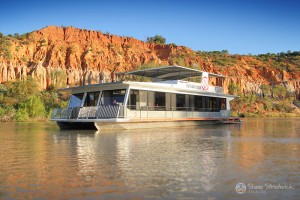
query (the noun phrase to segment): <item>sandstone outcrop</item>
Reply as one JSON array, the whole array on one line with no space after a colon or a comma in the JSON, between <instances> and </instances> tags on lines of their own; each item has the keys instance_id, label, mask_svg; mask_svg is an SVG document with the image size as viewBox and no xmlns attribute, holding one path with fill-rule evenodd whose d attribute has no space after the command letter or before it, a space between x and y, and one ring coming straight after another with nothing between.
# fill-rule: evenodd
<instances>
[{"instance_id":1,"label":"sandstone outcrop","mask_svg":"<svg viewBox=\"0 0 300 200\"><path fill-rule=\"evenodd\" d=\"M0 54L0 82L3 83L8 81L23 80L30 76L34 77L38 82L41 89L46 89L52 84L58 84L72 86L114 81L116 79L115 74L122 72L133 70L144 64L157 65L163 66L168 65L180 65L187 66L215 73L221 73L227 77L224 82L226 92L230 83L233 82L240 85L243 93L251 92L260 93L260 86L263 84L283 84L292 91L296 92L298 98L300 98L300 74L282 71L269 67L266 63L255 60L251 57L243 56L238 57L240 64L221 68L215 65L208 59L201 57L189 48L181 46L156 44L144 42L130 37L122 37L95 31L80 29L72 27L60 27L50 26L31 33L24 39L11 38L11 44L8 48L11 53L11 57L7 58Z\"/></svg>"}]
</instances>

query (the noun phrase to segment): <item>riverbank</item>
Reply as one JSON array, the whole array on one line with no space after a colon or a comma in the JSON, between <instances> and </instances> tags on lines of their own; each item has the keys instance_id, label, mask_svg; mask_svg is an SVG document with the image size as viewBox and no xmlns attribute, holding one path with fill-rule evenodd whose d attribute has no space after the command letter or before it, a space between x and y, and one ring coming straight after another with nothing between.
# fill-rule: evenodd
<instances>
[{"instance_id":1,"label":"riverbank","mask_svg":"<svg viewBox=\"0 0 300 200\"><path fill-rule=\"evenodd\" d=\"M290 97L287 95L283 97L277 97L279 96L273 97L270 96L266 97L261 97L254 94L247 95L240 95L240 97L230 102L231 104L232 116L247 117L300 117L300 108L294 104L294 97Z\"/></svg>"},{"instance_id":2,"label":"riverbank","mask_svg":"<svg viewBox=\"0 0 300 200\"><path fill-rule=\"evenodd\" d=\"M300 117L300 114L298 113L283 113L277 112L261 113L250 113L252 112L242 113L232 112L232 116L235 117L243 117L250 118L267 117Z\"/></svg>"},{"instance_id":3,"label":"riverbank","mask_svg":"<svg viewBox=\"0 0 300 200\"><path fill-rule=\"evenodd\" d=\"M69 94L61 94L57 92L57 87L53 86L47 90L40 91L35 79L28 78L26 81L8 82L4 85L0 85L0 122L19 121L17 122L45 121L50 119L54 108L67 107L69 98ZM247 117L300 117L300 108L293 104L295 97L293 96L285 90L285 92L277 92L273 89L273 93L269 92L262 96L255 94L250 94L244 95L241 93L235 93L231 90L232 94L238 95L240 97L230 102L232 116Z\"/></svg>"}]
</instances>

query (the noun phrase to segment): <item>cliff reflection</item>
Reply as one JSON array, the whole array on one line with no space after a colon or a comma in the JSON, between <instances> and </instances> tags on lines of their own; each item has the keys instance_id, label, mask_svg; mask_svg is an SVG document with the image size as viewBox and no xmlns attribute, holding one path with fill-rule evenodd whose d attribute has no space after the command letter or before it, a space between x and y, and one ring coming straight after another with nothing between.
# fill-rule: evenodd
<instances>
[{"instance_id":1,"label":"cliff reflection","mask_svg":"<svg viewBox=\"0 0 300 200\"><path fill-rule=\"evenodd\" d=\"M279 118L281 119L272 118L262 120L252 119L248 119L241 128L232 138L231 143L233 150L231 151L229 156L234 164L235 169L245 172L243 179L248 179L247 175L252 174L252 179L258 178L263 175L270 173L273 169L277 171L273 172L278 175L282 173L286 170L293 174L297 174L297 171L295 163L299 156L300 140L299 141L300 131L300 124L288 118ZM281 166L280 170L273 166ZM285 158L289 156L289 161Z\"/></svg>"},{"instance_id":2,"label":"cliff reflection","mask_svg":"<svg viewBox=\"0 0 300 200\"><path fill-rule=\"evenodd\" d=\"M236 199L235 185L239 182L264 184L265 182L276 183L291 183L295 188L299 187L299 171L300 125L297 120L285 119L247 119L243 125L215 126L206 126L199 128L177 128L125 131L96 132L92 131L60 131L54 124L40 123L27 123L19 124L9 123L1 124L0 135L0 198L7 199L37 199L41 198L58 199L83 198L91 197L109 199L167 198L172 199L177 197L196 198L205 194L205 199ZM272 199L277 197L275 191Z\"/></svg>"},{"instance_id":3,"label":"cliff reflection","mask_svg":"<svg viewBox=\"0 0 300 200\"><path fill-rule=\"evenodd\" d=\"M223 136L230 137L230 130L221 131L212 127L206 127L202 129L199 128L195 129L190 128L184 129L163 129L155 130L155 129L139 131L126 131L116 136L117 142L117 162L123 176L126 177L127 184L136 187L146 186L168 191L175 190L192 190L195 192L199 192L203 190L210 191L214 188L215 184L214 180L219 174L218 158L223 157L223 149L227 147L223 140ZM136 182L137 179L141 181Z\"/></svg>"}]
</instances>

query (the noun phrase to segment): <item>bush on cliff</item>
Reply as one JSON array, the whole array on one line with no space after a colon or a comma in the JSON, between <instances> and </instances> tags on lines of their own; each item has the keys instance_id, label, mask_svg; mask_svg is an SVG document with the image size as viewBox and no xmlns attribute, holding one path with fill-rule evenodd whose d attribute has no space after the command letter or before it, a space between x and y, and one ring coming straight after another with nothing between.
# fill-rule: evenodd
<instances>
[{"instance_id":1,"label":"bush on cliff","mask_svg":"<svg viewBox=\"0 0 300 200\"><path fill-rule=\"evenodd\" d=\"M147 37L147 40L146 41L151 43L160 44L165 44L166 42L166 38L162 37L164 36L158 35L153 36L155 37Z\"/></svg>"},{"instance_id":2,"label":"bush on cliff","mask_svg":"<svg viewBox=\"0 0 300 200\"><path fill-rule=\"evenodd\" d=\"M273 117L286 116L299 116L299 112L296 107L292 104L294 97L289 97L287 91L280 94L276 93L276 88L275 90L275 94L277 95L271 96L252 94L245 94L239 93L239 97L230 102L232 111L232 116L239 116L244 115L248 117L257 117L266 116L270 117L275 116ZM270 93L274 93L272 89Z\"/></svg>"}]
</instances>

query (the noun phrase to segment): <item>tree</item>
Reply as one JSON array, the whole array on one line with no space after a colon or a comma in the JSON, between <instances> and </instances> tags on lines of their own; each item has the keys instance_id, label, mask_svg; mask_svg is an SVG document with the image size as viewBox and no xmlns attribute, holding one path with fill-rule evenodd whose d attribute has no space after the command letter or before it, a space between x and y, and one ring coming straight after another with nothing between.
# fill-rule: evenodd
<instances>
[{"instance_id":1,"label":"tree","mask_svg":"<svg viewBox=\"0 0 300 200\"><path fill-rule=\"evenodd\" d=\"M285 87L281 85L277 85L272 89L273 91L273 96L274 98L278 98L282 99L286 97L288 93L287 87L286 89Z\"/></svg>"},{"instance_id":2,"label":"tree","mask_svg":"<svg viewBox=\"0 0 300 200\"><path fill-rule=\"evenodd\" d=\"M240 91L239 85L235 84L236 83L231 82L228 87L229 93L229 94L234 95L238 94Z\"/></svg>"},{"instance_id":3,"label":"tree","mask_svg":"<svg viewBox=\"0 0 300 200\"><path fill-rule=\"evenodd\" d=\"M264 97L269 96L271 93L271 87L269 85L263 84L262 83L261 88L260 86L263 96Z\"/></svg>"},{"instance_id":4,"label":"tree","mask_svg":"<svg viewBox=\"0 0 300 200\"><path fill-rule=\"evenodd\" d=\"M147 40L146 41L151 43L160 44L165 44L166 42L166 38L162 37L164 36L158 35L153 36L155 37L147 37Z\"/></svg>"},{"instance_id":5,"label":"tree","mask_svg":"<svg viewBox=\"0 0 300 200\"><path fill-rule=\"evenodd\" d=\"M19 38L21 36L17 33L15 33L14 36L15 38Z\"/></svg>"},{"instance_id":6,"label":"tree","mask_svg":"<svg viewBox=\"0 0 300 200\"><path fill-rule=\"evenodd\" d=\"M6 85L7 90L5 94L6 97L10 97L16 99L19 103L27 101L29 99L33 96L37 96L39 92L38 91L38 86L35 80L29 77L28 78L28 79L24 81L8 82Z\"/></svg>"},{"instance_id":7,"label":"tree","mask_svg":"<svg viewBox=\"0 0 300 200\"><path fill-rule=\"evenodd\" d=\"M44 103L39 96L33 96L25 103L26 107L25 107L29 116L32 117L45 117L46 113L46 111Z\"/></svg>"},{"instance_id":8,"label":"tree","mask_svg":"<svg viewBox=\"0 0 300 200\"><path fill-rule=\"evenodd\" d=\"M224 54L229 54L229 51L227 50L222 50L221 53Z\"/></svg>"}]
</instances>

